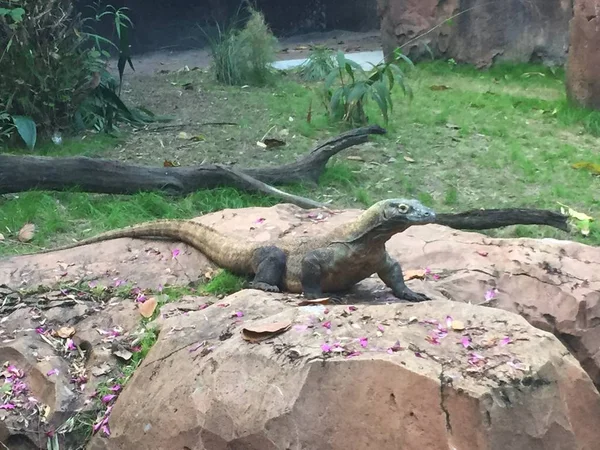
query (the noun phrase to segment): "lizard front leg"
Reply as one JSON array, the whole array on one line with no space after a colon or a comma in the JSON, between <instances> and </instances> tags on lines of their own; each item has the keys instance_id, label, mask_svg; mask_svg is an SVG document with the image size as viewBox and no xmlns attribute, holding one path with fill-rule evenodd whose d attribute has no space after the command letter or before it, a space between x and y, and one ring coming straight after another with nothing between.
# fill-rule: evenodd
<instances>
[{"instance_id":1,"label":"lizard front leg","mask_svg":"<svg viewBox=\"0 0 600 450\"><path fill-rule=\"evenodd\" d=\"M392 289L393 294L400 299L404 299L413 302L419 302L431 299L424 294L415 292L406 286L400 264L396 261L386 252L385 258L380 268L377 273L380 278L388 287Z\"/></svg>"},{"instance_id":2,"label":"lizard front leg","mask_svg":"<svg viewBox=\"0 0 600 450\"><path fill-rule=\"evenodd\" d=\"M271 292L278 292L286 269L287 258L285 253L279 248L275 246L265 246L257 249L253 255L252 264L255 275L253 280L250 284L250 288Z\"/></svg>"},{"instance_id":3,"label":"lizard front leg","mask_svg":"<svg viewBox=\"0 0 600 450\"><path fill-rule=\"evenodd\" d=\"M320 248L308 252L303 258L301 264L301 283L304 296L308 299L315 299L324 297L321 284L325 271L326 267L331 265L334 257L334 252L328 248Z\"/></svg>"}]
</instances>

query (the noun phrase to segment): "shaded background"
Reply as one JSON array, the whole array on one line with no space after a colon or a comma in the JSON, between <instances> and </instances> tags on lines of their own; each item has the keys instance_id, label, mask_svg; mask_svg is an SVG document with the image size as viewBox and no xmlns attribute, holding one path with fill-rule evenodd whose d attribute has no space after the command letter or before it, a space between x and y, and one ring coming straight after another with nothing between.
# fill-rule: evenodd
<instances>
[{"instance_id":1,"label":"shaded background","mask_svg":"<svg viewBox=\"0 0 600 450\"><path fill-rule=\"evenodd\" d=\"M107 2L117 8L125 6L132 10L127 14L132 18L135 28L131 40L133 53L139 54L146 52L164 50L185 50L204 47L205 39L200 27L213 27L216 21L222 24L234 15L240 5L241 0L172 0L167 2L163 0L112 0ZM285 37L301 33L338 29L350 31L365 31L376 30L380 27L377 12L377 0L256 0L255 4L264 14L274 33L279 37ZM85 16L91 12L89 6L95 3L90 0L76 0L75 5ZM110 24L105 22L97 31L105 35L110 35L111 30Z\"/></svg>"}]
</instances>

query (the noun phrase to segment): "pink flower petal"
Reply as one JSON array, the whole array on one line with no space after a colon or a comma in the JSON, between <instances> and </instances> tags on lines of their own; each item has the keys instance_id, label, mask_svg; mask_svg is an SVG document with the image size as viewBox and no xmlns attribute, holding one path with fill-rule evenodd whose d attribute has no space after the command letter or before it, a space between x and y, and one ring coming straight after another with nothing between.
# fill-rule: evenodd
<instances>
[{"instance_id":1,"label":"pink flower petal","mask_svg":"<svg viewBox=\"0 0 600 450\"><path fill-rule=\"evenodd\" d=\"M53 369L47 372L47 376L58 375L59 371L58 369Z\"/></svg>"},{"instance_id":2,"label":"pink flower petal","mask_svg":"<svg viewBox=\"0 0 600 450\"><path fill-rule=\"evenodd\" d=\"M452 326L453 320L451 316L446 316L446 326L447 328L451 328Z\"/></svg>"},{"instance_id":3,"label":"pink flower petal","mask_svg":"<svg viewBox=\"0 0 600 450\"><path fill-rule=\"evenodd\" d=\"M40 326L35 329L36 333L40 334L44 334L46 331L44 327Z\"/></svg>"},{"instance_id":4,"label":"pink flower petal","mask_svg":"<svg viewBox=\"0 0 600 450\"><path fill-rule=\"evenodd\" d=\"M180 250L177 248L176 248L172 250L172 259L176 259L179 255L180 254Z\"/></svg>"},{"instance_id":5,"label":"pink flower petal","mask_svg":"<svg viewBox=\"0 0 600 450\"><path fill-rule=\"evenodd\" d=\"M327 321L322 324L322 325L324 328L331 329L331 322L329 321Z\"/></svg>"},{"instance_id":6,"label":"pink flower petal","mask_svg":"<svg viewBox=\"0 0 600 450\"><path fill-rule=\"evenodd\" d=\"M431 269L428 267L426 267L425 270L425 274L428 275L431 273Z\"/></svg>"},{"instance_id":7,"label":"pink flower petal","mask_svg":"<svg viewBox=\"0 0 600 450\"><path fill-rule=\"evenodd\" d=\"M308 325L302 324L297 324L299 325L294 325L294 327L293 327L295 331L302 332L306 331L308 329Z\"/></svg>"},{"instance_id":8,"label":"pink flower petal","mask_svg":"<svg viewBox=\"0 0 600 450\"><path fill-rule=\"evenodd\" d=\"M112 401L117 396L114 394L107 394L102 397L102 402L104 403L108 403Z\"/></svg>"},{"instance_id":9,"label":"pink flower petal","mask_svg":"<svg viewBox=\"0 0 600 450\"><path fill-rule=\"evenodd\" d=\"M367 337L363 337L358 341L360 341L360 345L364 348L366 348L368 345L368 339Z\"/></svg>"},{"instance_id":10,"label":"pink flower petal","mask_svg":"<svg viewBox=\"0 0 600 450\"><path fill-rule=\"evenodd\" d=\"M461 339L461 344L462 344L464 348L469 348L470 344L471 346L471 341L469 337L467 336L463 336Z\"/></svg>"},{"instance_id":11,"label":"pink flower petal","mask_svg":"<svg viewBox=\"0 0 600 450\"><path fill-rule=\"evenodd\" d=\"M383 333L385 330L384 326L380 324L378 324L377 327L378 330Z\"/></svg>"},{"instance_id":12,"label":"pink flower petal","mask_svg":"<svg viewBox=\"0 0 600 450\"><path fill-rule=\"evenodd\" d=\"M5 403L1 405L0 406L0 410L11 410L15 409L15 405L11 403Z\"/></svg>"},{"instance_id":13,"label":"pink flower petal","mask_svg":"<svg viewBox=\"0 0 600 450\"><path fill-rule=\"evenodd\" d=\"M244 316L244 313L241 311L237 311L235 314L236 317L240 318Z\"/></svg>"},{"instance_id":14,"label":"pink flower petal","mask_svg":"<svg viewBox=\"0 0 600 450\"><path fill-rule=\"evenodd\" d=\"M121 385L117 384L115 385L114 385L110 387L109 388L110 391L116 392L122 389Z\"/></svg>"},{"instance_id":15,"label":"pink flower petal","mask_svg":"<svg viewBox=\"0 0 600 450\"><path fill-rule=\"evenodd\" d=\"M490 289L487 291L486 292L484 298L486 302L490 301L496 298L498 293L499 293L498 289L494 288L495 289Z\"/></svg>"},{"instance_id":16,"label":"pink flower petal","mask_svg":"<svg viewBox=\"0 0 600 450\"><path fill-rule=\"evenodd\" d=\"M440 276L437 274L433 274L433 279L437 281L438 280L440 279Z\"/></svg>"},{"instance_id":17,"label":"pink flower petal","mask_svg":"<svg viewBox=\"0 0 600 450\"><path fill-rule=\"evenodd\" d=\"M261 224L265 222L267 220L264 218L259 218L255 221L254 222L254 223L259 224Z\"/></svg>"},{"instance_id":18,"label":"pink flower petal","mask_svg":"<svg viewBox=\"0 0 600 450\"><path fill-rule=\"evenodd\" d=\"M327 353L331 352L331 346L329 344L325 343L323 343L322 345L321 343L321 348L323 352L323 353Z\"/></svg>"},{"instance_id":19,"label":"pink flower petal","mask_svg":"<svg viewBox=\"0 0 600 450\"><path fill-rule=\"evenodd\" d=\"M506 336L500 341L500 345L503 346L508 345L506 344L512 343L512 339L510 337Z\"/></svg>"},{"instance_id":20,"label":"pink flower petal","mask_svg":"<svg viewBox=\"0 0 600 450\"><path fill-rule=\"evenodd\" d=\"M352 305L348 307L348 310L351 312L357 311L358 308L356 306L352 306Z\"/></svg>"},{"instance_id":21,"label":"pink flower petal","mask_svg":"<svg viewBox=\"0 0 600 450\"><path fill-rule=\"evenodd\" d=\"M110 436L111 433L110 430L108 423L102 425L101 430L106 436Z\"/></svg>"},{"instance_id":22,"label":"pink flower petal","mask_svg":"<svg viewBox=\"0 0 600 450\"><path fill-rule=\"evenodd\" d=\"M74 343L74 341L70 338L69 337L66 341L66 343L67 349L72 351L77 349L77 348Z\"/></svg>"},{"instance_id":23,"label":"pink flower petal","mask_svg":"<svg viewBox=\"0 0 600 450\"><path fill-rule=\"evenodd\" d=\"M347 358L350 358L358 356L361 354L359 351L355 351L347 355Z\"/></svg>"}]
</instances>

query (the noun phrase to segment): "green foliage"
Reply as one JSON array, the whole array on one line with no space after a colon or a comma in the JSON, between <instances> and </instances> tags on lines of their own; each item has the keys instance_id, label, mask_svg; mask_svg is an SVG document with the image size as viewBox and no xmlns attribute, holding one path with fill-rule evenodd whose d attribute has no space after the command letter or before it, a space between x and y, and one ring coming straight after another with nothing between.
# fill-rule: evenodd
<instances>
[{"instance_id":1,"label":"green foliage","mask_svg":"<svg viewBox=\"0 0 600 450\"><path fill-rule=\"evenodd\" d=\"M217 274L202 288L203 293L214 295L229 295L239 291L243 288L244 283L244 279L226 270L222 270Z\"/></svg>"},{"instance_id":2,"label":"green foliage","mask_svg":"<svg viewBox=\"0 0 600 450\"><path fill-rule=\"evenodd\" d=\"M389 120L389 113L393 111L393 101L391 95L393 89L397 84L401 87L405 95L412 97L412 91L404 82L405 76L400 66L402 60L412 65L410 59L397 50L392 61L376 65L368 72L355 62L346 58L340 50L337 55L337 66L327 77L325 81L325 95L329 112L332 117L349 122L353 125L361 125L369 122L365 110L366 103L370 100L374 101L387 124Z\"/></svg>"},{"instance_id":3,"label":"green foliage","mask_svg":"<svg viewBox=\"0 0 600 450\"><path fill-rule=\"evenodd\" d=\"M217 24L217 36L211 36L205 32L208 39L213 59L212 69L218 82L229 85L251 85L258 86L268 84L272 79L274 74L270 64L275 60L277 41L265 21L263 14L251 7L248 7L249 17L244 26L240 28L239 14L237 14L229 25L223 28Z\"/></svg>"},{"instance_id":4,"label":"green foliage","mask_svg":"<svg viewBox=\"0 0 600 450\"><path fill-rule=\"evenodd\" d=\"M130 62L126 31L131 24L123 9L108 7L94 17L84 20L74 12L71 0L50 0L43 2L35 0L0 0L0 62L2 66L0 73L0 141L7 141L16 131L30 149L36 144L36 133L47 136L57 131L71 130L76 121L77 127L92 127L112 132L117 121L144 123L155 118L146 111L140 112L128 109L119 99L106 68L110 53L103 48L107 46L119 50L121 57ZM96 21L109 16L113 18L119 40L120 48L105 38L83 31L87 21ZM125 63L120 60L119 71L122 78Z\"/></svg>"},{"instance_id":5,"label":"green foliage","mask_svg":"<svg viewBox=\"0 0 600 450\"><path fill-rule=\"evenodd\" d=\"M324 80L337 66L333 51L325 46L321 45L315 45L312 49L306 61L299 67L298 72L301 78L306 81L317 81Z\"/></svg>"}]
</instances>

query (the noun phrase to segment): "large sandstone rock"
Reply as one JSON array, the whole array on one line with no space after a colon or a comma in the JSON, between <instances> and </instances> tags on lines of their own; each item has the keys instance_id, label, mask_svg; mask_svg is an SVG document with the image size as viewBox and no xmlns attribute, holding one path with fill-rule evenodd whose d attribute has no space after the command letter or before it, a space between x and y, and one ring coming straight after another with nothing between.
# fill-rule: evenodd
<instances>
[{"instance_id":1,"label":"large sandstone rock","mask_svg":"<svg viewBox=\"0 0 600 450\"><path fill-rule=\"evenodd\" d=\"M568 22L572 14L571 0L527 0L488 1L482 0L467 1L455 0L378 0L384 54L389 54L396 48L431 30L462 11L466 11L404 48L404 53L416 58L429 55L426 45L438 56L485 67L497 60L504 60L521 62L538 61L554 64L564 64L568 48Z\"/></svg>"},{"instance_id":2,"label":"large sandstone rock","mask_svg":"<svg viewBox=\"0 0 600 450\"><path fill-rule=\"evenodd\" d=\"M330 306L298 307L288 296L248 290L223 299L222 304L164 319L158 341L118 398L110 416L111 438L95 435L88 450L171 449L208 450L342 449L415 450L489 450L596 449L600 440L600 396L588 376L553 335L533 328L517 314L449 301L356 307ZM242 328L288 321L292 326L283 333L257 344L242 339Z\"/></svg>"},{"instance_id":3,"label":"large sandstone rock","mask_svg":"<svg viewBox=\"0 0 600 450\"><path fill-rule=\"evenodd\" d=\"M533 325L556 335L578 359L596 384L600 385L600 249L568 241L524 239L492 239L477 233L466 233L435 225L411 228L391 239L387 246L390 253L401 262L405 270L429 267L434 272L423 281L415 280L407 282L411 288L428 293L432 298L475 303L484 302L486 292L494 288L498 289L497 296L486 304L519 313ZM54 253L14 257L0 261L0 284L17 287L93 278L104 284L129 282L143 288L156 288L167 283L184 285L197 280L214 267L198 251L179 243L120 239L99 244ZM322 233L357 216L361 211L351 210L332 215L316 211L307 211L291 205L279 205L271 208L252 208L220 211L197 218L200 222L214 226L224 233L243 239L262 241L285 234L313 234ZM394 297L375 276L359 284L347 299L352 302L383 302ZM171 254L174 249L181 251L175 260Z\"/></svg>"},{"instance_id":4,"label":"large sandstone rock","mask_svg":"<svg viewBox=\"0 0 600 450\"><path fill-rule=\"evenodd\" d=\"M582 106L596 109L600 109L600 2L596 0L574 0L574 14L570 24L570 44L567 68L567 93L570 99Z\"/></svg>"}]
</instances>

